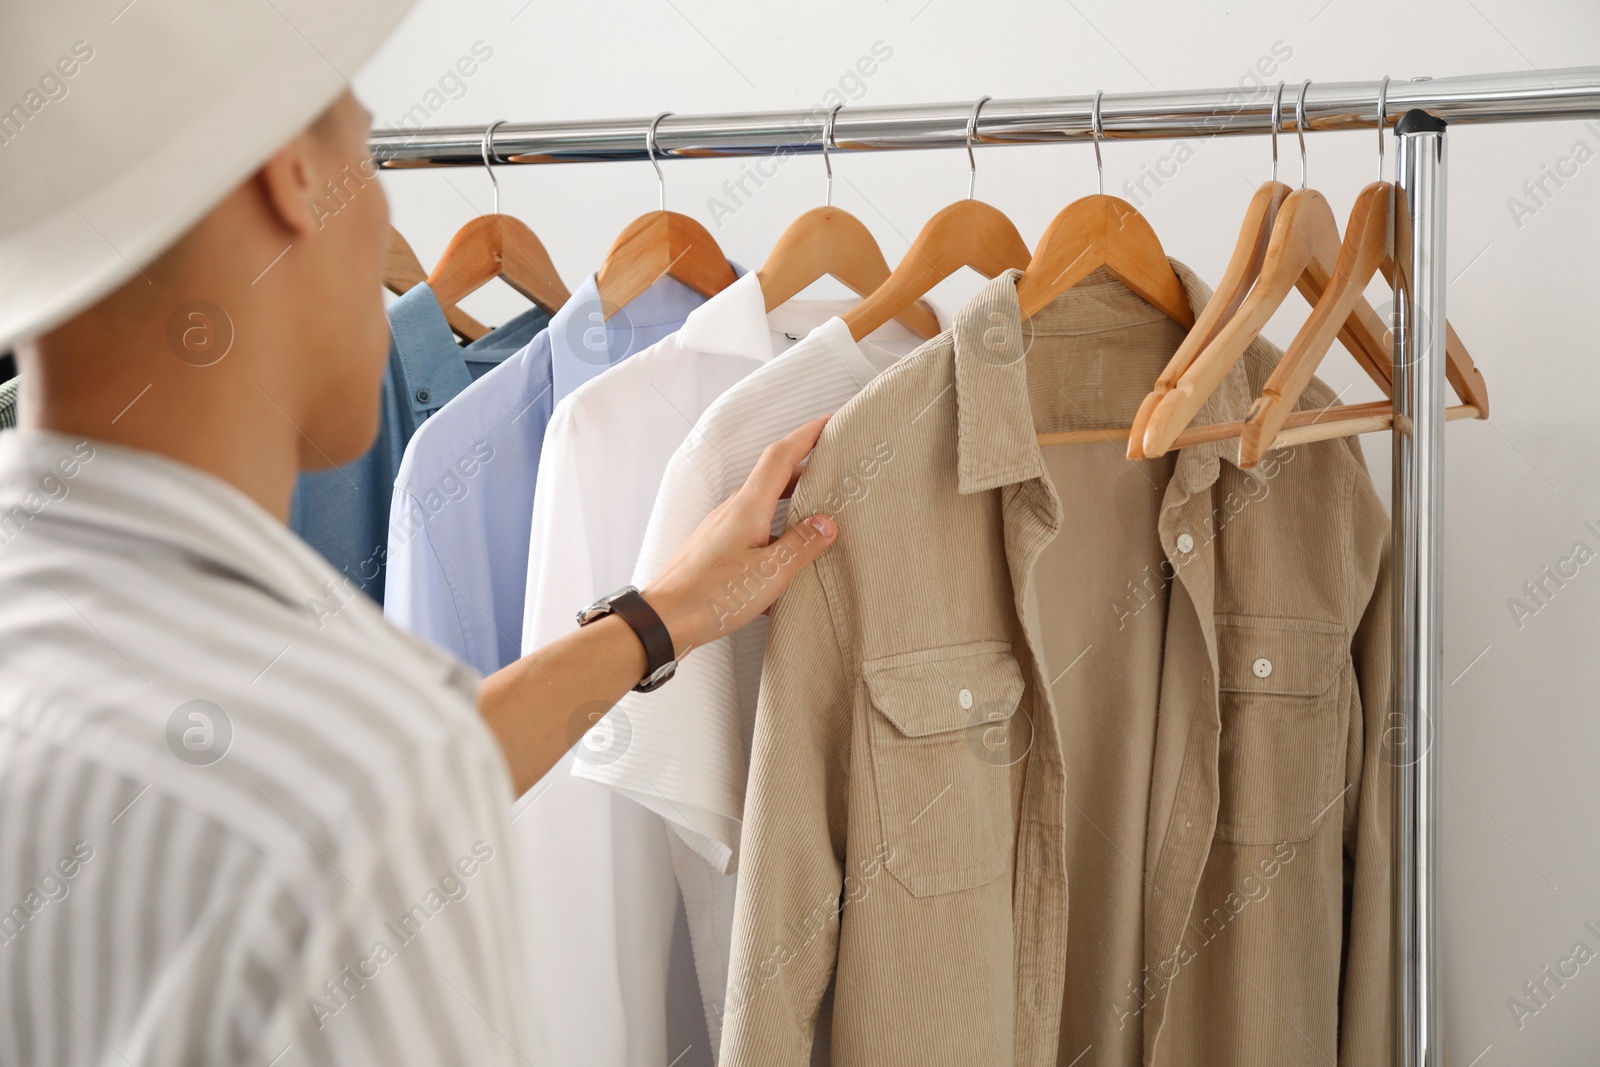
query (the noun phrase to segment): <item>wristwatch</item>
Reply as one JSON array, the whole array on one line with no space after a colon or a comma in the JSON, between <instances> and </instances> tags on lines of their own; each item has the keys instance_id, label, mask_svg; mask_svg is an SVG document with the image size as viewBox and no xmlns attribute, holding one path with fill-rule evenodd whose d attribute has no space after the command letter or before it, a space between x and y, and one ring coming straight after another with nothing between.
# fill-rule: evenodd
<instances>
[{"instance_id":1,"label":"wristwatch","mask_svg":"<svg viewBox=\"0 0 1600 1067\"><path fill-rule=\"evenodd\" d=\"M658 689L672 677L677 667L672 638L661 618L634 586L629 585L597 600L577 613L577 621L580 627L612 614L619 616L631 627L643 645L647 658L647 669L644 678L633 688L635 692L647 693Z\"/></svg>"}]
</instances>

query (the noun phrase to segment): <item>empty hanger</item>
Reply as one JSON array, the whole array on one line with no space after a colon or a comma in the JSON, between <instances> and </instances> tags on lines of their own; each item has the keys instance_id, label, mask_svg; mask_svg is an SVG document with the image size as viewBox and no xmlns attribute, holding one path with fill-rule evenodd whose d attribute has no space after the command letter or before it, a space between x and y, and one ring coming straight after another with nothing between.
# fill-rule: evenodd
<instances>
[{"instance_id":1,"label":"empty hanger","mask_svg":"<svg viewBox=\"0 0 1600 1067\"><path fill-rule=\"evenodd\" d=\"M1150 412L1143 438L1144 456L1153 457L1165 454L1257 336L1291 290L1298 289L1314 305L1331 282L1341 247L1338 225L1324 196L1305 187L1304 106L1309 80L1302 84L1296 104L1297 133L1301 144L1301 187L1285 197L1278 211L1259 274L1246 299ZM1391 393L1389 344L1376 313L1358 293L1349 316L1337 324L1340 340L1386 394Z\"/></svg>"},{"instance_id":2,"label":"empty hanger","mask_svg":"<svg viewBox=\"0 0 1600 1067\"><path fill-rule=\"evenodd\" d=\"M1246 417L1240 445L1240 467L1254 467L1271 447L1333 340L1338 323L1349 313L1387 257L1392 262L1396 186L1383 180L1384 132L1388 78L1380 86L1378 108L1379 148L1379 179L1361 190L1354 205L1330 283L1262 389ZM1470 389L1461 393L1464 400L1473 401ZM1473 367L1471 380L1481 383L1481 378Z\"/></svg>"},{"instance_id":3,"label":"empty hanger","mask_svg":"<svg viewBox=\"0 0 1600 1067\"><path fill-rule=\"evenodd\" d=\"M1104 268L1123 285L1185 327L1192 327L1195 319L1182 285L1166 257L1158 238L1144 217L1127 201L1103 193L1103 167L1100 150L1102 131L1100 107L1102 92L1096 92L1090 114L1100 192L1073 201L1049 223L1022 277L1016 283L1022 318L1029 319L1100 266Z\"/></svg>"},{"instance_id":4,"label":"empty hanger","mask_svg":"<svg viewBox=\"0 0 1600 1067\"><path fill-rule=\"evenodd\" d=\"M1249 203L1232 256L1211 299L1197 317L1194 325L1139 407L1128 438L1127 455L1129 459L1145 459L1144 438L1151 416L1160 400L1171 390L1199 354L1240 307L1259 275L1279 208L1292 189L1278 180L1278 137L1284 82L1280 81L1274 96L1271 112L1271 139L1272 163L1270 179L1256 190Z\"/></svg>"},{"instance_id":5,"label":"empty hanger","mask_svg":"<svg viewBox=\"0 0 1600 1067\"><path fill-rule=\"evenodd\" d=\"M623 230L606 254L596 279L603 314L607 319L662 278L669 276L708 298L736 280L735 272L711 234L698 222L688 216L665 210L664 180L656 154L656 129L661 120L671 112L659 113L649 125L646 138L647 152L658 179L660 209L640 216Z\"/></svg>"},{"instance_id":6,"label":"empty hanger","mask_svg":"<svg viewBox=\"0 0 1600 1067\"><path fill-rule=\"evenodd\" d=\"M970 173L968 198L941 209L926 223L890 277L857 306L842 317L855 341L862 339L911 306L945 278L968 266L991 279L1007 269L1025 267L1029 258L1028 248L1010 219L993 206L974 199L975 165L972 149L978 115L987 95L974 104L966 126Z\"/></svg>"},{"instance_id":7,"label":"empty hanger","mask_svg":"<svg viewBox=\"0 0 1600 1067\"><path fill-rule=\"evenodd\" d=\"M552 314L570 299L570 293L561 280L541 241L522 221L499 213L499 186L491 163L493 129L501 123L497 121L486 128L481 153L494 189L493 213L472 219L455 234L427 280L442 308L453 309L461 300L497 276L542 309Z\"/></svg>"},{"instance_id":8,"label":"empty hanger","mask_svg":"<svg viewBox=\"0 0 1600 1067\"><path fill-rule=\"evenodd\" d=\"M391 225L383 281L384 287L398 296L427 280L427 274L413 249L396 228ZM462 310L454 306L443 309L446 320L457 335L467 340L475 340L487 334L490 329Z\"/></svg>"},{"instance_id":9,"label":"empty hanger","mask_svg":"<svg viewBox=\"0 0 1600 1067\"><path fill-rule=\"evenodd\" d=\"M831 204L833 181L828 149L834 145L834 125L842 103L835 105L826 118L822 139L822 153L826 176L825 205L805 212L785 230L758 273L768 312L790 299L821 278L829 275L864 297L878 289L891 274L879 244L857 217ZM937 317L921 303L912 303L893 317L925 341L940 332Z\"/></svg>"}]
</instances>

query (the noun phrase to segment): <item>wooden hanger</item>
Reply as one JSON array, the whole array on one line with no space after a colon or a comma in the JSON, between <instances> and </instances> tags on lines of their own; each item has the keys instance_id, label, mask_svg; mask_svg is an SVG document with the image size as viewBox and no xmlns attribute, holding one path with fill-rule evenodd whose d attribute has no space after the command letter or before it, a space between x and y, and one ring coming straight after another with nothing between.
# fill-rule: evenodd
<instances>
[{"instance_id":1,"label":"wooden hanger","mask_svg":"<svg viewBox=\"0 0 1600 1067\"><path fill-rule=\"evenodd\" d=\"M1298 288L1314 306L1333 281L1342 242L1331 208L1320 192L1304 188L1302 171L1302 187L1285 197L1278 211L1259 273L1246 299L1150 411L1142 440L1144 456L1154 457L1166 454L1291 291ZM1388 341L1378 317L1358 292L1350 313L1333 323L1340 340L1386 394L1392 393ZM1297 124L1303 141L1305 82L1296 104Z\"/></svg>"},{"instance_id":2,"label":"wooden hanger","mask_svg":"<svg viewBox=\"0 0 1600 1067\"><path fill-rule=\"evenodd\" d=\"M1385 80L1379 99L1379 180L1362 189L1353 208L1330 283L1245 417L1240 447L1240 467L1256 466L1266 452L1275 446L1286 422L1332 341L1334 324L1356 304L1372 276L1382 270L1391 285L1394 281L1394 231L1398 188L1382 179ZM1481 418L1487 415L1486 384L1447 322L1446 372L1459 397Z\"/></svg>"},{"instance_id":3,"label":"wooden hanger","mask_svg":"<svg viewBox=\"0 0 1600 1067\"><path fill-rule=\"evenodd\" d=\"M647 150L661 186L661 209L641 216L628 225L612 244L596 276L603 316L608 319L662 278L670 276L707 298L734 282L736 275L714 238L700 223L685 215L664 210L664 182L656 154L656 127L669 111L656 116L647 130Z\"/></svg>"},{"instance_id":4,"label":"wooden hanger","mask_svg":"<svg viewBox=\"0 0 1600 1067\"><path fill-rule=\"evenodd\" d=\"M501 278L521 294L551 315L570 299L570 293L562 281L542 243L529 227L515 218L499 213L499 187L490 162L493 129L499 121L486 128L483 141L483 159L494 187L494 213L472 219L455 234L427 280L442 308L452 309L468 295L495 278Z\"/></svg>"},{"instance_id":5,"label":"wooden hanger","mask_svg":"<svg viewBox=\"0 0 1600 1067\"><path fill-rule=\"evenodd\" d=\"M1393 283L1393 252L1397 188L1383 179L1383 140L1387 79L1379 93L1379 180L1361 190L1353 207L1330 282L1246 415L1240 441L1239 466L1253 468L1272 447L1333 339L1338 324L1357 305L1370 279L1387 264L1389 281ZM1487 413L1487 396L1481 376L1447 324L1447 375L1457 386L1457 392L1482 418Z\"/></svg>"},{"instance_id":6,"label":"wooden hanger","mask_svg":"<svg viewBox=\"0 0 1600 1067\"><path fill-rule=\"evenodd\" d=\"M1276 437L1335 336L1340 325L1358 301L1392 245L1394 185L1376 181L1363 188L1355 201L1329 284L1264 385L1262 395L1255 400L1244 421L1238 465L1246 468L1255 466Z\"/></svg>"},{"instance_id":7,"label":"wooden hanger","mask_svg":"<svg viewBox=\"0 0 1600 1067\"><path fill-rule=\"evenodd\" d=\"M878 289L891 274L880 246L857 217L831 205L832 176L828 150L832 142L835 117L843 104L838 104L830 111L823 134L822 151L827 178L827 194L824 206L805 212L787 228L757 274L769 312L823 277L833 277L864 297ZM894 317L924 341L940 332L937 317L922 303L912 303Z\"/></svg>"},{"instance_id":8,"label":"wooden hanger","mask_svg":"<svg viewBox=\"0 0 1600 1067\"><path fill-rule=\"evenodd\" d=\"M1141 404L1133 420L1127 443L1128 459L1145 459L1144 438L1151 417L1161 399L1167 395L1205 347L1237 311L1259 275L1278 210L1291 191L1289 186L1274 179L1260 186L1252 197L1231 258L1213 296L1197 317L1194 325Z\"/></svg>"},{"instance_id":9,"label":"wooden hanger","mask_svg":"<svg viewBox=\"0 0 1600 1067\"><path fill-rule=\"evenodd\" d=\"M1248 205L1233 253L1212 297L1197 317L1196 322L1141 404L1133 420L1127 443L1128 459L1145 459L1144 437L1151 416L1160 400L1170 391L1206 345L1212 341L1226 321L1235 314L1259 275L1278 211L1291 190L1289 186L1277 180L1278 160L1278 139L1284 82L1279 81L1270 114L1272 157L1271 179L1257 189Z\"/></svg>"},{"instance_id":10,"label":"wooden hanger","mask_svg":"<svg viewBox=\"0 0 1600 1067\"><path fill-rule=\"evenodd\" d=\"M1103 133L1100 116L1101 91L1095 93L1091 116L1100 192L1072 202L1050 222L1016 287L1023 320L1029 319L1100 266L1133 292L1183 326L1193 327L1195 318L1182 285L1148 221L1126 200L1104 194L1100 143Z\"/></svg>"},{"instance_id":11,"label":"wooden hanger","mask_svg":"<svg viewBox=\"0 0 1600 1067\"><path fill-rule=\"evenodd\" d=\"M391 225L383 282L384 287L396 295L402 294L427 280L426 272L416 254L404 237ZM447 321L458 336L469 341L477 339L489 333L489 328L459 308L451 306L443 309Z\"/></svg>"},{"instance_id":12,"label":"wooden hanger","mask_svg":"<svg viewBox=\"0 0 1600 1067\"><path fill-rule=\"evenodd\" d=\"M1358 199L1345 240L1341 242L1330 210L1320 195L1304 189L1285 195L1275 177L1254 196L1225 278L1190 335L1214 334L1201 345L1210 346L1252 313L1251 303L1264 288L1274 290L1273 307L1295 286L1315 305L1304 346L1309 353L1319 340L1318 359L1336 335L1385 390L1390 394L1390 339L1377 315L1360 296L1375 268L1393 283L1393 186L1385 199L1370 185ZM1257 429L1263 440L1256 457L1269 448L1388 430L1394 417L1391 401L1296 411L1292 409L1316 365L1298 360L1283 375L1285 403L1274 411L1279 426L1270 437ZM1208 349L1186 342L1162 376L1169 388L1148 395L1134 423L1154 424L1160 411L1181 398L1196 411L1221 379L1221 373L1197 401L1185 386ZM1447 375L1465 403L1446 408L1446 421L1486 416L1487 398L1483 379L1447 322ZM1138 442L1151 458L1170 449L1246 436L1256 408L1244 421L1194 427L1180 426L1159 451L1153 450L1149 424L1141 442L1128 441L1130 459ZM1040 445L1113 442L1122 431L1093 429L1038 434ZM1288 247L1299 244L1315 252L1300 275L1286 281L1273 275L1288 269L1279 262ZM1380 88L1379 119L1381 176L1384 92ZM1303 105L1306 82L1302 86L1297 111L1299 129L1304 130ZM1185 347L1194 353L1188 368L1181 365ZM1274 108L1274 132L1281 103L1282 84ZM1269 229L1272 235L1262 251L1262 235ZM1290 397L1287 378L1299 383Z\"/></svg>"},{"instance_id":13,"label":"wooden hanger","mask_svg":"<svg viewBox=\"0 0 1600 1067\"><path fill-rule=\"evenodd\" d=\"M1149 223L1126 200L1105 194L1092 194L1071 203L1050 222L1017 286L1023 319L1030 318L1102 265L1117 280L1181 325L1192 328L1195 318L1184 290Z\"/></svg>"},{"instance_id":14,"label":"wooden hanger","mask_svg":"<svg viewBox=\"0 0 1600 1067\"><path fill-rule=\"evenodd\" d=\"M914 304L934 286L963 267L970 267L991 279L1005 270L1027 266L1029 251L1013 223L999 210L972 197L976 164L970 152L979 110L989 96L975 103L966 130L972 175L968 198L942 208L924 226L893 273L861 303L841 317L857 342Z\"/></svg>"}]
</instances>

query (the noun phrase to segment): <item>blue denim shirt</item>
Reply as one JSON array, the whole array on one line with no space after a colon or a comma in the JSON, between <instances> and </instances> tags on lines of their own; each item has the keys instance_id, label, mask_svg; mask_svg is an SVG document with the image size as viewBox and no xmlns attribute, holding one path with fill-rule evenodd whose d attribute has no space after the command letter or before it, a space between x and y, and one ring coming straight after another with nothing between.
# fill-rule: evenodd
<instances>
[{"instance_id":1,"label":"blue denim shirt","mask_svg":"<svg viewBox=\"0 0 1600 1067\"><path fill-rule=\"evenodd\" d=\"M290 507L290 528L333 564L354 585L380 604L384 600L389 513L394 483L405 449L417 427L475 380L526 345L550 320L542 309L531 308L467 347L459 346L430 287L421 283L396 299L388 309L392 343L380 397L379 431L372 447L364 456L340 467L302 474L297 482Z\"/></svg>"}]
</instances>

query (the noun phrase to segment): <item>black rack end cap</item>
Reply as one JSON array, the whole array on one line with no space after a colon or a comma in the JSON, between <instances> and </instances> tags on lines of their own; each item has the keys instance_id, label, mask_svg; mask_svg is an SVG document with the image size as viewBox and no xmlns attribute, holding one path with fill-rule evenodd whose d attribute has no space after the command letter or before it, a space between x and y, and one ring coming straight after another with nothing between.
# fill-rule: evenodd
<instances>
[{"instance_id":1,"label":"black rack end cap","mask_svg":"<svg viewBox=\"0 0 1600 1067\"><path fill-rule=\"evenodd\" d=\"M1422 133L1439 133L1444 131L1447 125L1446 121L1422 109L1413 109L1406 112L1396 123L1394 131L1397 136Z\"/></svg>"}]
</instances>

